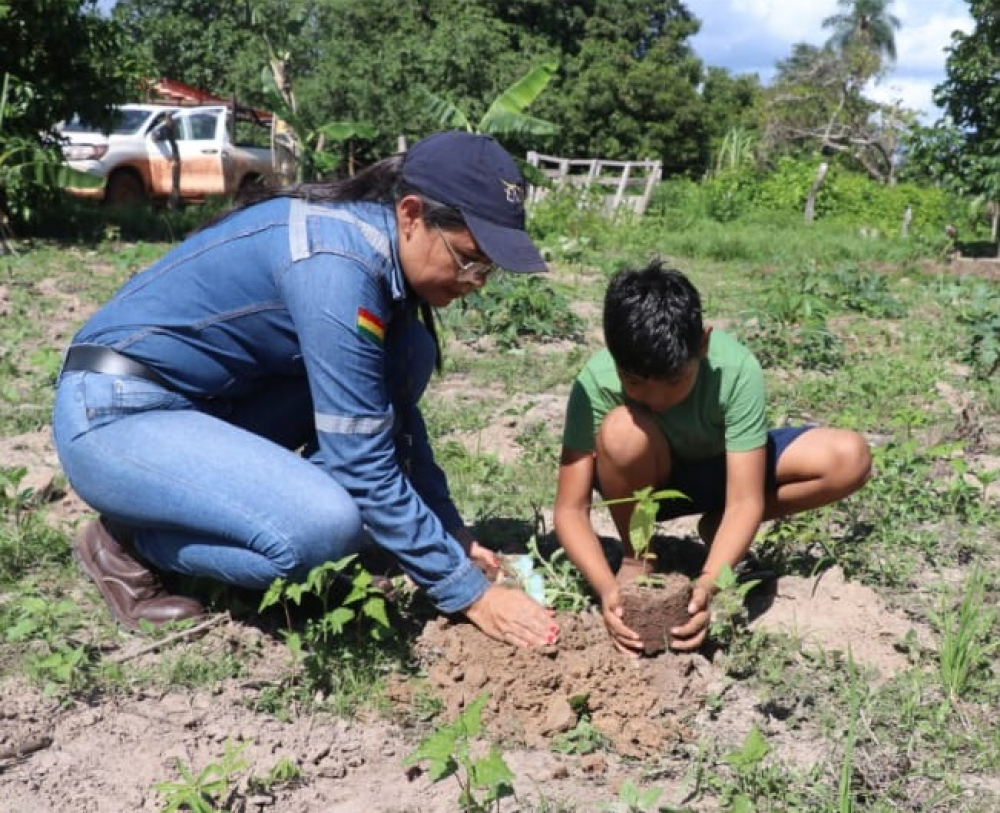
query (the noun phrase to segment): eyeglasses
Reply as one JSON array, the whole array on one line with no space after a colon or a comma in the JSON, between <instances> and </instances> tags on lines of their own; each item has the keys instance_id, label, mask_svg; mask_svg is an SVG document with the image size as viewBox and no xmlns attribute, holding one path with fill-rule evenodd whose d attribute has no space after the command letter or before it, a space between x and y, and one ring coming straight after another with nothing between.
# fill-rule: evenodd
<instances>
[{"instance_id":1,"label":"eyeglasses","mask_svg":"<svg viewBox=\"0 0 1000 813\"><path fill-rule=\"evenodd\" d=\"M458 269L455 277L462 282L485 282L489 276L498 270L497 266L490 261L474 260L463 262L459 255L449 241L440 227L434 226L453 259Z\"/></svg>"}]
</instances>

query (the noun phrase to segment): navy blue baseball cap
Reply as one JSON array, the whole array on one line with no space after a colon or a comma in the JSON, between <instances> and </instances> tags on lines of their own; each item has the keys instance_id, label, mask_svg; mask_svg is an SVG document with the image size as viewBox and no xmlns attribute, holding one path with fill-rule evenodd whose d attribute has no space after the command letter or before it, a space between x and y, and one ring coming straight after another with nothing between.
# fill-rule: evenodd
<instances>
[{"instance_id":1,"label":"navy blue baseball cap","mask_svg":"<svg viewBox=\"0 0 1000 813\"><path fill-rule=\"evenodd\" d=\"M461 131L444 131L428 136L412 146L403 157L402 178L429 197L460 212L480 249L496 265L511 272L526 273L546 271L547 267L539 251L525 230L525 207L526 183L513 159L492 137Z\"/></svg>"}]
</instances>

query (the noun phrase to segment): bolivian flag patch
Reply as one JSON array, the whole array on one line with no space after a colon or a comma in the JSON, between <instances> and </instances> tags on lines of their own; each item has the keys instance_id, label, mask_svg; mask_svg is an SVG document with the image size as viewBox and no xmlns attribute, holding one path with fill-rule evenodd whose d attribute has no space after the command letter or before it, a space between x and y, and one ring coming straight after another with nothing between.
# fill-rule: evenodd
<instances>
[{"instance_id":1,"label":"bolivian flag patch","mask_svg":"<svg viewBox=\"0 0 1000 813\"><path fill-rule=\"evenodd\" d=\"M382 346L384 340L385 328L384 322L371 312L363 307L359 307L357 314L357 330L358 334Z\"/></svg>"}]
</instances>

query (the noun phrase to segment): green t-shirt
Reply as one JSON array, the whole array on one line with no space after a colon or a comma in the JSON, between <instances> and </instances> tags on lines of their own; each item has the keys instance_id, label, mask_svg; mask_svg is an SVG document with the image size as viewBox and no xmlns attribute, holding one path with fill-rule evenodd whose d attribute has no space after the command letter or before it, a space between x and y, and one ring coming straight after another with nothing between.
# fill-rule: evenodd
<instances>
[{"instance_id":1,"label":"green t-shirt","mask_svg":"<svg viewBox=\"0 0 1000 813\"><path fill-rule=\"evenodd\" d=\"M767 436L763 373L759 363L750 350L724 331L714 329L710 335L708 353L701 361L696 382L689 396L682 402L655 416L676 457L692 460L714 457L729 451L748 451L765 445ZM594 353L574 382L568 400L562 445L573 450L588 452L594 449L596 432L607 413L615 407L627 403L615 365L607 349Z\"/></svg>"}]
</instances>

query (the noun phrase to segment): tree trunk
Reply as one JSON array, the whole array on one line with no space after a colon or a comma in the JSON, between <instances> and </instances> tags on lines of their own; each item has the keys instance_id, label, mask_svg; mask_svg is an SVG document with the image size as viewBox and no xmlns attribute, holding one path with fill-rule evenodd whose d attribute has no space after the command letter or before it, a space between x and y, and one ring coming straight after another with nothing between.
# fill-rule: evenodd
<instances>
[{"instance_id":1,"label":"tree trunk","mask_svg":"<svg viewBox=\"0 0 1000 813\"><path fill-rule=\"evenodd\" d=\"M815 207L816 197L828 171L829 166L827 162L823 161L819 165L816 176L808 194L804 214L806 223L813 222L815 214Z\"/></svg>"}]
</instances>

